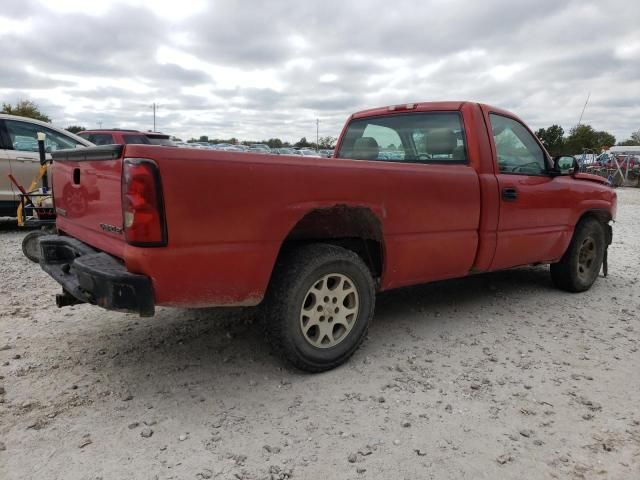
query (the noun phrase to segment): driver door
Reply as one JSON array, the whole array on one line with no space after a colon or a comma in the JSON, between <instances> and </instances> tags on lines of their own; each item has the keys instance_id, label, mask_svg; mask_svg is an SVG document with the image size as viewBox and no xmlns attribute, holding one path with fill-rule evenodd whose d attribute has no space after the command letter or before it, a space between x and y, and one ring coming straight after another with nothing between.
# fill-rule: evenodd
<instances>
[{"instance_id":1,"label":"driver door","mask_svg":"<svg viewBox=\"0 0 640 480\"><path fill-rule=\"evenodd\" d=\"M500 207L496 250L491 269L495 270L533 263L555 260L561 256L571 234L571 229L569 225L570 205L564 205L557 200L563 196L557 193L567 188L563 182L554 181L554 177L548 175L547 155L529 129L516 119L491 112L488 116L492 131L491 140L497 166L496 174L500 197L499 201Z\"/></svg>"}]
</instances>

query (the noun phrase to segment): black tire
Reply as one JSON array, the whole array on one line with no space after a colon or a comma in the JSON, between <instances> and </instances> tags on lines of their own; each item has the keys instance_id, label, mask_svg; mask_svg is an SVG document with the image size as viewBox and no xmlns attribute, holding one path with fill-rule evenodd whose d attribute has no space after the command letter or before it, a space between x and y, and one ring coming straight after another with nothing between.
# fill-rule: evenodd
<instances>
[{"instance_id":1,"label":"black tire","mask_svg":"<svg viewBox=\"0 0 640 480\"><path fill-rule=\"evenodd\" d=\"M605 231L601 222L593 218L587 218L578 223L569 247L560 261L550 266L551 277L554 284L557 288L574 293L586 291L591 287L597 278L602 266L606 244Z\"/></svg>"},{"instance_id":2,"label":"black tire","mask_svg":"<svg viewBox=\"0 0 640 480\"><path fill-rule=\"evenodd\" d=\"M35 230L30 232L23 238L22 245L22 250L25 256L30 260L35 263L39 263L40 257L40 250L39 241L40 237L47 235L48 233L44 231L40 230Z\"/></svg>"},{"instance_id":3,"label":"black tire","mask_svg":"<svg viewBox=\"0 0 640 480\"><path fill-rule=\"evenodd\" d=\"M264 319L265 332L276 351L297 368L310 372L322 372L336 367L345 362L357 349L365 338L373 315L375 303L375 288L371 273L361 258L350 250L327 244L310 244L281 255L274 270L265 302ZM331 288L331 282L335 285L340 281L340 289L351 292L344 299L336 300L339 296L314 300L318 288ZM306 312L319 316L317 322L325 318L325 323L316 323L317 327L309 326L312 322L305 324ZM345 311L354 311L348 327L343 326L344 320L338 320L338 315L346 315ZM334 315L328 310L340 306L342 302L346 309L341 313L336 309L336 320L332 317L319 315ZM334 286L334 290L328 291L339 292L338 287Z\"/></svg>"}]
</instances>

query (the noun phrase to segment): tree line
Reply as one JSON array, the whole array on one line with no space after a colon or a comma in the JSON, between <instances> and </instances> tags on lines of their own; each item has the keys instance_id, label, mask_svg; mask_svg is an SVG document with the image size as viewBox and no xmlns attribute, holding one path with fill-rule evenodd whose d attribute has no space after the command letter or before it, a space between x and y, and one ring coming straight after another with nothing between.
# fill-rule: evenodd
<instances>
[{"instance_id":1,"label":"tree line","mask_svg":"<svg viewBox=\"0 0 640 480\"><path fill-rule=\"evenodd\" d=\"M615 136L605 131L597 131L591 125L580 124L570 130L568 136L560 125L555 124L545 128L540 128L535 133L545 144L550 155L573 155L581 153L587 150L592 150L598 152L602 149L617 145ZM318 144L308 141L306 137L302 137L298 142L292 143L276 138L258 141L240 140L234 137L228 139L210 138L204 135L198 139L194 138L187 140L188 143L201 142L207 142L213 144L224 143L249 145L259 143L265 144L272 148L280 148L289 147L329 149L335 148L337 138L332 136L319 137ZM27 117L51 123L50 117L41 111L38 105L30 100L20 100L14 105L2 102L2 113ZM629 138L618 143L618 145L640 145L640 128L631 134ZM71 125L65 129L71 132L76 133L87 129L79 125ZM180 139L173 136L174 141Z\"/></svg>"},{"instance_id":2,"label":"tree line","mask_svg":"<svg viewBox=\"0 0 640 480\"><path fill-rule=\"evenodd\" d=\"M302 137L299 141L292 144L277 138L272 138L260 141L246 140L241 141L234 137L227 139L209 139L209 136L204 135L198 139L194 138L187 140L188 143L203 142L207 142L212 144L227 143L235 145L240 144L247 145L260 143L268 145L271 148L276 148L293 147L318 149L333 149L338 138L331 136L320 137L317 143L307 141L306 137ZM50 117L43 113L35 102L28 100L20 100L14 105L3 102L1 113L26 117L50 123L51 121ZM73 134L86 130L85 126L75 125L70 125L65 129ZM171 137L176 141L182 141L177 137Z\"/></svg>"},{"instance_id":3,"label":"tree line","mask_svg":"<svg viewBox=\"0 0 640 480\"><path fill-rule=\"evenodd\" d=\"M590 125L582 124L578 125L570 130L569 135L565 136L564 130L561 126L554 124L547 128L541 128L535 132L537 137L542 140L550 154L554 156L565 155L576 155L590 150L596 152L600 151L616 145L616 137L607 131L598 131ZM618 143L618 145L640 145L640 129L631 134L630 138Z\"/></svg>"},{"instance_id":4,"label":"tree line","mask_svg":"<svg viewBox=\"0 0 640 480\"><path fill-rule=\"evenodd\" d=\"M2 105L2 109L0 113L26 117L49 123L51 123L50 117L41 111L39 107L35 102L28 100L19 100L15 105L3 102ZM77 125L70 125L64 129L74 134L87 129L83 126Z\"/></svg>"},{"instance_id":5,"label":"tree line","mask_svg":"<svg viewBox=\"0 0 640 480\"><path fill-rule=\"evenodd\" d=\"M271 148L287 148L294 147L298 148L323 149L334 149L338 138L331 136L319 137L318 142L309 142L306 137L302 137L298 142L292 143L276 138L271 138L267 140L243 140L241 141L234 137L226 139L215 138L211 140L208 136L204 135L197 138L190 138L186 143L209 143L214 145L223 143L235 145L241 144L242 145L263 144L267 145ZM171 137L175 141L182 141L177 137Z\"/></svg>"}]
</instances>

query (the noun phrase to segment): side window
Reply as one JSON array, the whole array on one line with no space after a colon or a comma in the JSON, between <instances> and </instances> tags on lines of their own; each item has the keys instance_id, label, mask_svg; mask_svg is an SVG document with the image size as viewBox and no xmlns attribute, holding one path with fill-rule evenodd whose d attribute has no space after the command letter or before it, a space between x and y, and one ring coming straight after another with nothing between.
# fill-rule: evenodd
<instances>
[{"instance_id":1,"label":"side window","mask_svg":"<svg viewBox=\"0 0 640 480\"><path fill-rule=\"evenodd\" d=\"M10 120L5 120L5 124L9 135L12 150L34 152L38 151L37 135L38 131L43 131L44 129L36 125Z\"/></svg>"},{"instance_id":2,"label":"side window","mask_svg":"<svg viewBox=\"0 0 640 480\"><path fill-rule=\"evenodd\" d=\"M82 138L87 138L88 140L96 145L110 145L115 143L112 134L88 134L88 138L84 134Z\"/></svg>"},{"instance_id":3,"label":"side window","mask_svg":"<svg viewBox=\"0 0 640 480\"><path fill-rule=\"evenodd\" d=\"M337 156L339 158L362 160L397 161L425 163L467 163L464 132L459 112L418 112L416 113L392 115L352 120L347 128Z\"/></svg>"},{"instance_id":4,"label":"side window","mask_svg":"<svg viewBox=\"0 0 640 480\"><path fill-rule=\"evenodd\" d=\"M123 140L125 144L150 144L150 142L145 135L129 134L131 135L123 135Z\"/></svg>"},{"instance_id":5,"label":"side window","mask_svg":"<svg viewBox=\"0 0 640 480\"><path fill-rule=\"evenodd\" d=\"M503 173L517 173L535 175L543 174L547 170L545 154L530 132L519 122L510 118L495 114L490 114L490 120L496 149L499 171Z\"/></svg>"},{"instance_id":6,"label":"side window","mask_svg":"<svg viewBox=\"0 0 640 480\"><path fill-rule=\"evenodd\" d=\"M46 134L45 141L45 149L48 152L64 149L76 148L80 143L73 139L65 136L51 129L34 124L12 120L5 120L5 124L10 138L11 145L14 150L29 152L38 152L37 133L42 132Z\"/></svg>"}]
</instances>

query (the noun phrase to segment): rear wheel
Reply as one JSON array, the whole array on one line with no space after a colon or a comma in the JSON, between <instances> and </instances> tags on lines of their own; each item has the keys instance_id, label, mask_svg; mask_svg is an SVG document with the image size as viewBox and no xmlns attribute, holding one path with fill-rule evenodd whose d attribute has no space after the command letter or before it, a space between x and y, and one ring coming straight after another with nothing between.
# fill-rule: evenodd
<instances>
[{"instance_id":1,"label":"rear wheel","mask_svg":"<svg viewBox=\"0 0 640 480\"><path fill-rule=\"evenodd\" d=\"M280 258L273 275L265 305L265 324L267 333L273 345L287 360L300 369L312 372L324 371L342 364L356 351L366 335L374 310L375 297L374 284L370 271L358 255L341 247L324 244L315 244L302 247Z\"/></svg>"},{"instance_id":2,"label":"rear wheel","mask_svg":"<svg viewBox=\"0 0 640 480\"><path fill-rule=\"evenodd\" d=\"M601 223L594 218L587 218L579 223L576 228L572 240L566 253L558 263L552 264L550 268L552 280L555 286L561 289L572 292L580 292L588 290L596 280L602 266L606 245L605 232Z\"/></svg>"}]
</instances>

